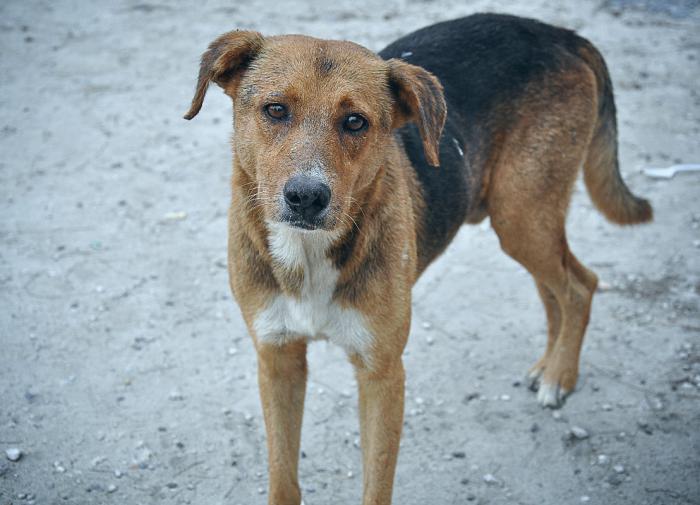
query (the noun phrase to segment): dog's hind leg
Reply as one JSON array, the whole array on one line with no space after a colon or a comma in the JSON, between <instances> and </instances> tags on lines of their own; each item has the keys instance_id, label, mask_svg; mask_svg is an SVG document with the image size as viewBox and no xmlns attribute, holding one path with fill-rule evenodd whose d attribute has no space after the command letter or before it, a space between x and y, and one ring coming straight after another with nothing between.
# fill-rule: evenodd
<instances>
[{"instance_id":1,"label":"dog's hind leg","mask_svg":"<svg viewBox=\"0 0 700 505\"><path fill-rule=\"evenodd\" d=\"M574 389L577 380L580 351L589 317L592 297L597 284L597 276L582 265L570 250L566 238L565 221L573 186L581 166L586 157L597 115L596 91L594 78L590 70L575 61L571 66L534 85L518 103L517 113L509 116L508 134L499 148L499 156L491 170L492 174L487 196L487 209L503 250L523 265L534 277L547 314L548 330L547 348L543 356L530 370L531 379L538 387L538 402L544 406L559 407L566 395Z\"/></svg>"},{"instance_id":2,"label":"dog's hind leg","mask_svg":"<svg viewBox=\"0 0 700 505\"><path fill-rule=\"evenodd\" d=\"M541 224L546 217L530 209L520 218L506 218L500 210L493 213L492 221L504 251L526 267L535 279L546 309L548 324L548 339L547 348L541 359L531 368L530 375L534 381L539 381L538 402L544 406L556 407L561 405L566 395L574 389L577 379L580 352L589 317L592 298L597 282L596 276L582 265L569 249L564 233L563 222L554 229Z\"/></svg>"}]
</instances>

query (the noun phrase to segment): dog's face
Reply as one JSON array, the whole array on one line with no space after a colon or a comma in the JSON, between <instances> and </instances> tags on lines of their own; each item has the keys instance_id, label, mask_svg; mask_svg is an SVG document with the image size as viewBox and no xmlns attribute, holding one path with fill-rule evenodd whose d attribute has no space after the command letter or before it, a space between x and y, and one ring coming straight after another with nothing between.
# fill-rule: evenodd
<instances>
[{"instance_id":1,"label":"dog's face","mask_svg":"<svg viewBox=\"0 0 700 505\"><path fill-rule=\"evenodd\" d=\"M352 206L357 204L358 196L370 186L388 158L392 145L392 130L409 121L415 121L421 130L427 162L438 165L438 142L445 118L445 106L441 87L436 78L422 69L397 60L384 61L368 50L351 42L325 41L297 35L265 38L255 32L231 32L214 41L203 57L197 92L186 118L194 117L201 106L209 81L217 82L234 101L234 149L240 166L252 181L250 189L267 222L284 222L294 227L307 230L349 227L352 221Z\"/></svg>"}]
</instances>

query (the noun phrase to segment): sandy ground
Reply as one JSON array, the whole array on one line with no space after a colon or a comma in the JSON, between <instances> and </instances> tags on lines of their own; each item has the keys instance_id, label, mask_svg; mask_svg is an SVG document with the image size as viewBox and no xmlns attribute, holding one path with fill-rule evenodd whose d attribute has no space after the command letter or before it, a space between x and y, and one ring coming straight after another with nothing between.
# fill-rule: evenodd
<instances>
[{"instance_id":1,"label":"sandy ground","mask_svg":"<svg viewBox=\"0 0 700 505\"><path fill-rule=\"evenodd\" d=\"M202 112L192 123L181 120L191 98L199 55L213 37L236 26L270 33L295 32L354 40L377 50L396 37L431 22L483 10L524 14L576 29L596 43L609 62L618 98L623 172L631 188L654 201L657 218L652 225L622 229L603 221L579 184L569 219L570 242L577 255L597 272L606 287L596 298L583 356L580 386L561 411L542 410L519 380L544 347L544 315L531 278L501 251L488 225L464 228L451 248L416 285L412 335L406 353L407 413L395 489L396 504L700 504L700 174L682 174L669 181L650 180L639 168L700 161L700 14L697 1L520 2L488 1L355 1L325 7L295 1L278 8L270 2L168 2L6 1L0 4L0 479L0 504L266 504L266 457L252 346L228 289L225 256L229 169L230 103L213 88ZM313 346L300 476L307 505L359 503L362 490L355 389L351 369L340 350L321 343ZM23 452L17 462L4 457L14 447Z\"/></svg>"}]
</instances>

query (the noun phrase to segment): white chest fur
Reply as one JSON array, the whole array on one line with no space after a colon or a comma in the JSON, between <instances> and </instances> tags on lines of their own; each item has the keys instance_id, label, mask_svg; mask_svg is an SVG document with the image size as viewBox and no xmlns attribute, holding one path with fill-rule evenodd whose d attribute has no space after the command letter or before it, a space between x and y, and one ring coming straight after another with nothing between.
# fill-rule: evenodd
<instances>
[{"instance_id":1,"label":"white chest fur","mask_svg":"<svg viewBox=\"0 0 700 505\"><path fill-rule=\"evenodd\" d=\"M270 236L269 241L272 256L287 268L303 270L304 278L300 296L295 298L284 295L276 295L256 317L254 323L254 330L259 341L274 344L282 344L289 341L302 338L311 339L327 339L345 349L347 353L365 355L372 341L372 336L362 314L355 309L342 307L333 301L333 297L339 273L332 263L325 255L336 237L326 232L309 232L297 231L283 224L269 223Z\"/></svg>"}]
</instances>

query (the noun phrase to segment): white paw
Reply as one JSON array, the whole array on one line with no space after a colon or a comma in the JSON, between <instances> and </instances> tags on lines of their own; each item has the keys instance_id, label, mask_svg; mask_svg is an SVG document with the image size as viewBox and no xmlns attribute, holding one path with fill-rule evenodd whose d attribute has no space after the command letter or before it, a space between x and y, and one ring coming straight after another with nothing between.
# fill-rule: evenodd
<instances>
[{"instance_id":1,"label":"white paw","mask_svg":"<svg viewBox=\"0 0 700 505\"><path fill-rule=\"evenodd\" d=\"M562 406L566 397L569 392L556 384L543 383L539 385L537 400L540 405L544 407L557 408Z\"/></svg>"}]
</instances>

